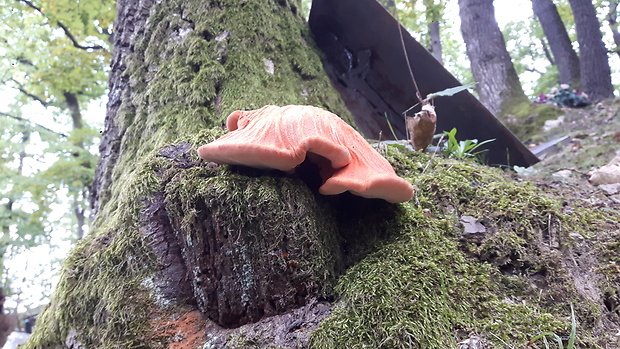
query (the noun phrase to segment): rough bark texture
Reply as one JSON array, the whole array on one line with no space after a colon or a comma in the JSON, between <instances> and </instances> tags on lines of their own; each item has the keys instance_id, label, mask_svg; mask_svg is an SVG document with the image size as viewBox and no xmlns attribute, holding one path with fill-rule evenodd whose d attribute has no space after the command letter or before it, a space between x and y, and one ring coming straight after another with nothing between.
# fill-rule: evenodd
<instances>
[{"instance_id":1,"label":"rough bark texture","mask_svg":"<svg viewBox=\"0 0 620 349\"><path fill-rule=\"evenodd\" d=\"M581 86L582 90L587 93L590 99L595 102L599 101L603 99L613 97L613 87L611 83L611 73L607 55L607 50L602 39L602 35L594 6L591 0L569 0L573 12L579 45L580 58Z\"/></svg>"},{"instance_id":2,"label":"rough bark texture","mask_svg":"<svg viewBox=\"0 0 620 349\"><path fill-rule=\"evenodd\" d=\"M522 89L518 76L506 48L504 39L495 18L493 0L459 0L461 24L461 31L466 44L466 48L480 100L494 115L500 115L506 112L512 105L528 101Z\"/></svg>"},{"instance_id":3,"label":"rough bark texture","mask_svg":"<svg viewBox=\"0 0 620 349\"><path fill-rule=\"evenodd\" d=\"M150 0L117 1L117 20L112 38L112 43L114 48L109 79L110 90L108 94L108 100L103 133L100 148L99 164L96 169L95 176L91 191L91 204L93 217L99 210L101 201L110 195L109 190L109 184L112 178L112 172L118 159L123 131L117 125L115 118L123 101L123 95L127 96L131 94L131 89L129 85L129 75L124 73L127 68L127 58L135 46L134 39L138 34L143 32L145 23L149 16L149 11L154 2Z\"/></svg>"},{"instance_id":4,"label":"rough bark texture","mask_svg":"<svg viewBox=\"0 0 620 349\"><path fill-rule=\"evenodd\" d=\"M554 59L553 61L557 66L560 80L560 84L567 84L574 87L579 87L580 71L579 59L572 45L560 16L555 5L552 0L532 0L532 7L534 14L538 17L550 47Z\"/></svg>"},{"instance_id":5,"label":"rough bark texture","mask_svg":"<svg viewBox=\"0 0 620 349\"><path fill-rule=\"evenodd\" d=\"M228 114L237 109L256 109L264 105L309 104L322 107L347 119L348 113L323 71L320 59L296 1L277 1L249 2L235 0L206 3L202 1L127 1L118 1L109 101L92 201L97 214L92 233L68 261L67 273L60 284L56 299L40 325L46 333L33 342L34 347L55 347L60 345L106 347L123 341L138 342L148 335L134 336L163 307L173 304L195 307L221 326L235 327L290 310L332 295L337 268L341 269L333 219L313 202L314 196L302 181L271 182L256 173L235 182L228 172L221 176L205 167L196 168L196 146L213 140ZM161 147L183 137L192 137L191 150L181 144L176 151ZM236 184L249 195L244 196L226 186ZM132 330L116 330L120 323L133 323ZM123 303L128 315L112 310ZM113 264L118 272L109 274L105 267ZM153 293L158 306L148 305ZM200 195L189 202L187 195ZM81 287L73 287L79 278Z\"/></svg>"},{"instance_id":6,"label":"rough bark texture","mask_svg":"<svg viewBox=\"0 0 620 349\"><path fill-rule=\"evenodd\" d=\"M304 306L312 300L330 298L335 278L342 266L336 226L331 212L318 205L310 191L300 190L301 181L275 175L273 179L255 178L248 179L238 176L262 172L235 167L227 180L215 177L218 172L214 167L199 167L188 170L182 166L180 171L173 170L165 172L162 185L165 190L165 210L169 212L170 222L180 247L182 259L189 273L194 297L201 311L222 327L233 328Z\"/></svg>"}]
</instances>

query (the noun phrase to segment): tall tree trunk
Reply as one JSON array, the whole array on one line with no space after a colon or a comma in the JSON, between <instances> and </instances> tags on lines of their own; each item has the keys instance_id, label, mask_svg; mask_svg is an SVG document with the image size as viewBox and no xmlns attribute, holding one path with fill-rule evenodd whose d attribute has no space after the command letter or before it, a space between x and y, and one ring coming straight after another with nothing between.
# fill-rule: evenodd
<instances>
[{"instance_id":1,"label":"tall tree trunk","mask_svg":"<svg viewBox=\"0 0 620 349\"><path fill-rule=\"evenodd\" d=\"M614 42L616 46L614 50L620 57L620 33L618 21L618 14L619 10L620 2L619 0L611 0L609 6L609 10L607 19L612 33Z\"/></svg>"},{"instance_id":2,"label":"tall tree trunk","mask_svg":"<svg viewBox=\"0 0 620 349\"><path fill-rule=\"evenodd\" d=\"M90 187L90 183L87 183L83 189L76 192L71 193L73 196L73 210L76 221L76 227L75 236L76 240L80 240L84 237L85 217L85 211L84 206L81 201L87 202L89 195ZM63 92L64 96L71 115L73 130L79 130L84 128L84 124L79 101L75 93L67 92ZM75 146L85 151L83 142L74 142ZM91 163L81 164L79 165L92 168Z\"/></svg>"},{"instance_id":3,"label":"tall tree trunk","mask_svg":"<svg viewBox=\"0 0 620 349\"><path fill-rule=\"evenodd\" d=\"M581 78L581 87L583 91L587 93L591 100L595 102L599 101L603 99L613 97L613 87L611 81L611 73L607 55L607 50L603 41L599 22L596 15L596 11L591 0L569 0L574 16L579 45Z\"/></svg>"},{"instance_id":4,"label":"tall tree trunk","mask_svg":"<svg viewBox=\"0 0 620 349\"><path fill-rule=\"evenodd\" d=\"M442 51L442 46L440 36L440 22L434 21L429 23L430 48L430 51L433 55L439 62L443 64Z\"/></svg>"},{"instance_id":5,"label":"tall tree trunk","mask_svg":"<svg viewBox=\"0 0 620 349\"><path fill-rule=\"evenodd\" d=\"M459 0L461 24L461 29L467 52L469 58L474 79L477 83L476 88L482 103L493 113L497 115L502 115L508 112L515 105L528 102L521 85L518 76L507 51L504 39L495 18L493 0Z\"/></svg>"},{"instance_id":6,"label":"tall tree trunk","mask_svg":"<svg viewBox=\"0 0 620 349\"><path fill-rule=\"evenodd\" d=\"M304 310L308 324L292 324L300 318L287 315L281 324L269 330L296 346L298 330L287 334L286 328L306 328L302 332L310 331L329 312L319 300L333 295L332 288L342 260L336 233L336 216L298 179L285 176L268 176L245 169L207 166L198 162L195 148L221 134L226 116L236 109L256 109L268 104L308 104L321 107L345 118L350 116L323 70L320 58L296 1L269 0L257 2L234 0L207 2L199 0L120 0L114 40L115 51L111 70L109 99L92 200L97 211L92 230L69 259L54 297L29 344L31 348L78 347L152 347L172 336L162 329L174 311L190 314L197 324L212 319L213 330L235 327L299 308ZM177 310L165 306L173 302Z\"/></svg>"},{"instance_id":7,"label":"tall tree trunk","mask_svg":"<svg viewBox=\"0 0 620 349\"><path fill-rule=\"evenodd\" d=\"M438 61L443 64L442 51L442 45L440 35L440 23L443 18L443 13L445 5L443 1L440 1L436 4L434 0L424 0L425 12L428 23L429 36L430 42L430 46L429 50Z\"/></svg>"},{"instance_id":8,"label":"tall tree trunk","mask_svg":"<svg viewBox=\"0 0 620 349\"><path fill-rule=\"evenodd\" d=\"M554 57L554 61L557 66L560 80L560 84L567 84L575 87L579 87L579 79L580 75L579 60L577 54L573 48L569 37L556 7L552 0L532 0L532 7L534 14L538 17Z\"/></svg>"}]
</instances>

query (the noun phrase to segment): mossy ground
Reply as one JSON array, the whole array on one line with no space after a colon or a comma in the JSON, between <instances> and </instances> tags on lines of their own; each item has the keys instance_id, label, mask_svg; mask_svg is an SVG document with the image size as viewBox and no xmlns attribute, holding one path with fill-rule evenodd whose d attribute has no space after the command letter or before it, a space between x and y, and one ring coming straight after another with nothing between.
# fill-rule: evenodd
<instances>
[{"instance_id":1,"label":"mossy ground","mask_svg":"<svg viewBox=\"0 0 620 349\"><path fill-rule=\"evenodd\" d=\"M560 201L549 197L530 183L516 182L505 173L469 162L458 161L418 154L399 154L395 148L387 155L399 173L417 185L418 193L413 201L403 204L406 212L390 223L390 237L377 245L375 251L349 270L339 281L337 289L341 297L340 305L332 318L324 322L312 337L312 348L374 347L378 348L448 348L471 333L483 334L490 341L501 347L503 341L518 348L539 332L548 331L567 336L570 322L566 320L570 304L575 304L580 322L580 337L583 343L595 342L594 322L602 313L599 306L579 295L574 289L562 263L564 251L551 241L550 234L567 235L570 231L558 229L560 222L574 231L596 233L596 224L607 219L594 212L584 212L583 221L560 213ZM469 214L486 223L489 232L483 240L473 243L462 239L458 218ZM539 276L545 280L544 285L534 283ZM423 209L430 210L431 218L422 214Z\"/></svg>"},{"instance_id":2,"label":"mossy ground","mask_svg":"<svg viewBox=\"0 0 620 349\"><path fill-rule=\"evenodd\" d=\"M543 139L540 136L540 131L547 120L553 120L564 114L562 110L551 105L543 104L536 104L525 100L504 106L501 110L504 110L500 118L513 133L521 140L528 143L533 142L539 142Z\"/></svg>"}]
</instances>

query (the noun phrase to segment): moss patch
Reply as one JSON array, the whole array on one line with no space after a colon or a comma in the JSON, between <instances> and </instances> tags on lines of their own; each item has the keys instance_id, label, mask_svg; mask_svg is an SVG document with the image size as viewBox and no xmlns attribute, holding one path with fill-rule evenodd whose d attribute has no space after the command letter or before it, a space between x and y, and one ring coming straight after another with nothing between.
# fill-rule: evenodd
<instances>
[{"instance_id":1,"label":"moss patch","mask_svg":"<svg viewBox=\"0 0 620 349\"><path fill-rule=\"evenodd\" d=\"M561 109L552 105L544 104L537 104L524 100L510 105L502 106L502 114L500 118L513 133L520 139L525 142L539 142L544 140L539 136L546 121L556 119L565 113Z\"/></svg>"},{"instance_id":2,"label":"moss patch","mask_svg":"<svg viewBox=\"0 0 620 349\"><path fill-rule=\"evenodd\" d=\"M399 173L417 185L418 192L413 201L400 205L405 210L389 222L389 238L378 244L373 251L340 278L336 288L341 298L337 310L312 335L311 348L371 347L376 348L446 348L474 333L482 335L487 341L501 346L505 342L515 346L525 345L530 338L543 330L566 336L570 330L569 304L575 304L579 326L578 338L583 345L596 345L598 330L595 323L604 313L597 302L578 291L566 266L570 232L584 233L604 221L605 217L585 209L576 214L564 215L559 200L551 198L530 183L516 182L505 173L469 162L457 161L417 153L408 154L391 147L386 155ZM483 238L472 242L462 235L459 218L465 215L473 216L485 224L487 230ZM568 232L560 226L571 226Z\"/></svg>"},{"instance_id":3,"label":"moss patch","mask_svg":"<svg viewBox=\"0 0 620 349\"><path fill-rule=\"evenodd\" d=\"M154 150L183 137L188 137L206 128L224 125L225 118L233 111L257 109L269 104L278 105L303 104L318 106L335 113L347 121L351 121L350 115L323 70L321 61L304 18L299 14L299 1L240 2L231 0L214 2L169 0L153 4L149 21L136 37L135 47L126 60L127 69L123 75L130 83L130 91L125 91L115 122L121 131L120 156L114 172L113 183L119 179L142 158ZM101 207L108 201L117 201L118 189L104 188Z\"/></svg>"}]
</instances>

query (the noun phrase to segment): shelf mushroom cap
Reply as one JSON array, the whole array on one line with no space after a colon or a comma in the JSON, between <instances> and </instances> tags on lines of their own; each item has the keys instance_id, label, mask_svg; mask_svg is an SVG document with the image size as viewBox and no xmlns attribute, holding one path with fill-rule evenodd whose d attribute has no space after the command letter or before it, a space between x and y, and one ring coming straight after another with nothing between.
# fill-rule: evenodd
<instances>
[{"instance_id":1,"label":"shelf mushroom cap","mask_svg":"<svg viewBox=\"0 0 620 349\"><path fill-rule=\"evenodd\" d=\"M312 160L315 154L327 160L316 162L321 168L320 173L324 182L319 189L319 193L326 195L334 195L349 191L356 195L368 198L381 198L393 203L408 201L413 197L414 188L408 181L397 176L391 165L354 129L333 113L311 106L290 105L285 107L267 106L257 110L247 111L234 111L227 119L227 127L230 132L211 143L201 146L198 150L198 155L204 160L217 163L243 165L258 168L267 168L288 171L292 170L303 162L307 156Z\"/></svg>"}]
</instances>

